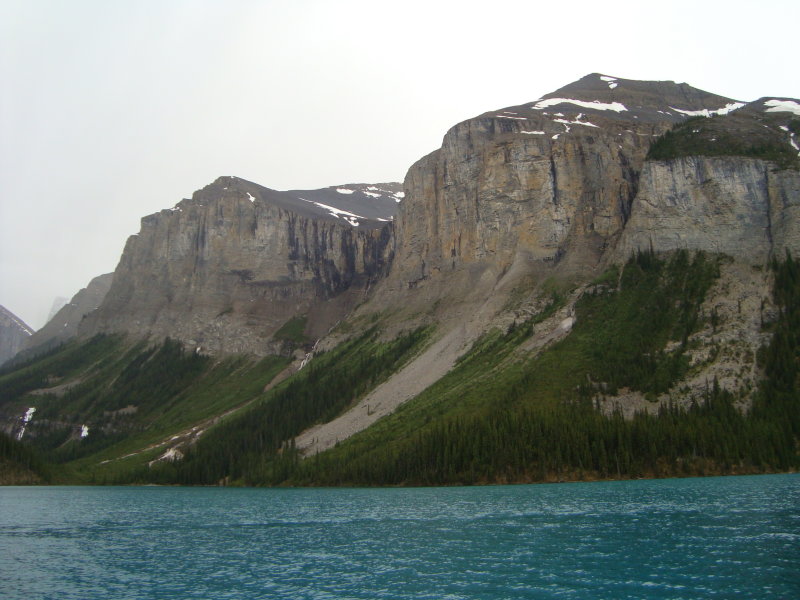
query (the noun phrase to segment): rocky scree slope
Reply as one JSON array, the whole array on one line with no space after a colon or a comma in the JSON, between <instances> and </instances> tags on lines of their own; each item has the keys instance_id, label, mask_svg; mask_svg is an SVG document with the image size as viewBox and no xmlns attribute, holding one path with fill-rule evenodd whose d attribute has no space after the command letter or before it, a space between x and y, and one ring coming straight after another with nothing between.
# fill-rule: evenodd
<instances>
[{"instance_id":1,"label":"rocky scree slope","mask_svg":"<svg viewBox=\"0 0 800 600\"><path fill-rule=\"evenodd\" d=\"M102 332L123 332L155 338L173 337L205 353L268 355L291 352L291 346L272 335L293 318L304 318L304 333L310 341L317 338L351 310L371 284L384 273L392 258L393 240L391 224L401 194L399 184L350 185L320 190L280 192L234 177L222 177L172 208L143 218L140 232L128 240L109 291L100 307L79 327L82 337Z\"/></svg>"}]
</instances>

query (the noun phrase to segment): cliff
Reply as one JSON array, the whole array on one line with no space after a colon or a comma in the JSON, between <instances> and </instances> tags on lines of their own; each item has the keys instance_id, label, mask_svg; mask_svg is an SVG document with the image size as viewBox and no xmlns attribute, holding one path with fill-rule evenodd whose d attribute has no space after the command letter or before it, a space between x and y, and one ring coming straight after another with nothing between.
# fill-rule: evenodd
<instances>
[{"instance_id":1,"label":"cliff","mask_svg":"<svg viewBox=\"0 0 800 600\"><path fill-rule=\"evenodd\" d=\"M492 111L453 126L446 134L441 147L411 166L404 184L406 195L396 222L397 250L390 274L377 291L376 311L387 304L419 310L442 299L448 311L462 303L479 303L499 294L493 312L506 305L503 298L521 286L529 288L554 273L579 279L592 273L617 244L634 209L649 148L654 140L692 115L726 115L745 104L674 82L644 82L592 74L534 102Z\"/></svg>"},{"instance_id":2,"label":"cliff","mask_svg":"<svg viewBox=\"0 0 800 600\"><path fill-rule=\"evenodd\" d=\"M640 180L639 191L623 235L613 255L616 260L623 260L634 251L650 249L662 251L684 248L727 254L755 265L764 265L771 256L784 256L786 249L797 255L800 247L800 172L793 170L778 170L768 161L741 157L711 157L693 156L666 161L648 161L644 166Z\"/></svg>"},{"instance_id":3,"label":"cliff","mask_svg":"<svg viewBox=\"0 0 800 600\"><path fill-rule=\"evenodd\" d=\"M800 150L796 138L800 125L800 103L786 99L762 98L732 113L708 119L691 120L671 131L653 146L641 173L638 193L632 205L631 215L615 252L609 254L612 260L622 260L637 249L670 250L681 248L723 253L754 264L762 265L772 256L782 257L787 250L795 254L800 250L800 227L798 223L800 196Z\"/></svg>"},{"instance_id":4,"label":"cliff","mask_svg":"<svg viewBox=\"0 0 800 600\"><path fill-rule=\"evenodd\" d=\"M278 192L235 177L222 177L172 208L143 218L140 233L129 238L104 303L79 327L82 335L104 332L123 332L156 338L173 337L205 353L248 353L262 356L292 350L272 335L294 317L306 318L304 335L313 342L353 308L373 281L383 274L391 259L393 242L391 223L400 193L397 184L346 186L313 191Z\"/></svg>"},{"instance_id":5,"label":"cliff","mask_svg":"<svg viewBox=\"0 0 800 600\"><path fill-rule=\"evenodd\" d=\"M0 364L1 364L12 358L24 345L26 341L34 331L15 315L2 306L0 306Z\"/></svg>"}]
</instances>

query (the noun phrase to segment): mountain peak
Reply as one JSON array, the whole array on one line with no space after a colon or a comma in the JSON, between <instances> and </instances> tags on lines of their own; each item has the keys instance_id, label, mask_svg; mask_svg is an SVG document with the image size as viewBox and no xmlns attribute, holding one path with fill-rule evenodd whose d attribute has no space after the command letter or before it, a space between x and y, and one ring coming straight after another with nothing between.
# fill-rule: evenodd
<instances>
[{"instance_id":1,"label":"mountain peak","mask_svg":"<svg viewBox=\"0 0 800 600\"><path fill-rule=\"evenodd\" d=\"M701 90L684 83L676 83L672 81L646 81L627 79L600 73L591 73L532 102L489 113L484 115L523 121L533 118L541 122L541 116L554 114L562 118L569 117L574 124L578 116L609 118L616 121L626 121L631 123L668 125L682 121L691 116L703 116L724 115L745 106L743 102Z\"/></svg>"},{"instance_id":2,"label":"mountain peak","mask_svg":"<svg viewBox=\"0 0 800 600\"><path fill-rule=\"evenodd\" d=\"M621 104L640 119L652 116L653 111L662 111L658 120L663 120L663 113L677 113L684 116L692 116L716 114L724 114L745 105L744 103L696 88L684 83L677 83L673 81L653 81L626 79L598 73L592 73L545 96L541 100L551 100L557 98L571 99L604 103L616 102Z\"/></svg>"}]
</instances>

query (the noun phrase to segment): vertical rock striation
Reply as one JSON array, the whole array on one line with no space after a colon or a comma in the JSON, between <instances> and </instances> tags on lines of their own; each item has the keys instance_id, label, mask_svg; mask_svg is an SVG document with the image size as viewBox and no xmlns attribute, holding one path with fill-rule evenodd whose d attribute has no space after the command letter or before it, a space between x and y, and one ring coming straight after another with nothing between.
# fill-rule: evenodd
<instances>
[{"instance_id":1,"label":"vertical rock striation","mask_svg":"<svg viewBox=\"0 0 800 600\"><path fill-rule=\"evenodd\" d=\"M267 354L282 351L282 343L271 336L293 316L308 315L307 333L312 339L323 333L354 306L370 283L381 275L391 259L393 240L390 220L367 219L335 207L273 190L233 177L222 177L170 209L143 218L140 232L128 240L105 302L82 325L81 334L117 331L154 337L172 336L205 352Z\"/></svg>"},{"instance_id":2,"label":"vertical rock striation","mask_svg":"<svg viewBox=\"0 0 800 600\"><path fill-rule=\"evenodd\" d=\"M781 256L788 250L797 253L800 248L800 172L790 169L778 170L768 161L739 157L711 157L693 156L666 161L650 161L645 164L632 214L613 256L617 260L623 260L634 251L650 249L664 251L681 248L722 253L757 264L763 264L773 255Z\"/></svg>"},{"instance_id":3,"label":"vertical rock striation","mask_svg":"<svg viewBox=\"0 0 800 600\"><path fill-rule=\"evenodd\" d=\"M390 274L378 292L379 304L420 305L446 299L448 308L468 297L477 300L498 293L498 286L512 287L521 276L543 278L555 268L571 276L586 274L596 267L617 242L632 213L647 152L653 140L695 112L727 112L743 104L674 82L642 82L592 74L539 100L483 114L452 127L444 137L442 147L411 166L405 181L406 196L397 219L397 250Z\"/></svg>"}]
</instances>

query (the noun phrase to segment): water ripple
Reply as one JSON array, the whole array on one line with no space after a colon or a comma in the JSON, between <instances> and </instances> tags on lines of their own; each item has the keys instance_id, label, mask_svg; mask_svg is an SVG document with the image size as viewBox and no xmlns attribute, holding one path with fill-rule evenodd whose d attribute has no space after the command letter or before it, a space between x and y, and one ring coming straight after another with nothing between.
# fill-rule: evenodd
<instances>
[{"instance_id":1,"label":"water ripple","mask_svg":"<svg viewBox=\"0 0 800 600\"><path fill-rule=\"evenodd\" d=\"M35 599L86 600L115 597L130 599L368 599L667 598L800 598L797 574L800 563L800 475L473 488L266 490L188 488L0 488L0 597L9 600Z\"/></svg>"}]
</instances>

